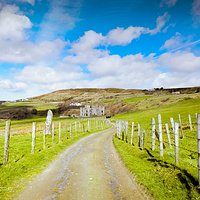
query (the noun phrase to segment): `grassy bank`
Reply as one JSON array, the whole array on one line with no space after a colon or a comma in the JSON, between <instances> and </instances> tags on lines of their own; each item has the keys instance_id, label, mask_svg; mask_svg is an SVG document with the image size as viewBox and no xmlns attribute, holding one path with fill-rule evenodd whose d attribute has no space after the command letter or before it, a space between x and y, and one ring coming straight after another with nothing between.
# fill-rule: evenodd
<instances>
[{"instance_id":1,"label":"grassy bank","mask_svg":"<svg viewBox=\"0 0 200 200\"><path fill-rule=\"evenodd\" d=\"M169 162L164 161L164 160L157 157L153 157L148 153L149 149L141 150L136 147L134 147L129 144L125 143L117 138L114 138L114 144L122 159L127 167L134 175L139 184L142 184L156 200L181 200L200 199L200 193L199 195L200 190L197 186L197 182L192 175L185 170Z\"/></svg>"},{"instance_id":2,"label":"grassy bank","mask_svg":"<svg viewBox=\"0 0 200 200\"><path fill-rule=\"evenodd\" d=\"M72 132L72 137L70 137L69 122L68 120L68 129L66 129L66 122L63 126L61 138L61 143L59 143L58 138L58 129L56 125L56 128L54 138L54 143L52 143L52 136L47 134L46 141L46 147L47 148L43 149L43 135L41 130L37 130L36 144L35 153L31 155L31 133L11 135L10 143L9 156L9 161L7 165L3 165L3 148L4 138L2 135L0 138L0 148L1 146L0 155L0 199L11 199L19 192L20 192L25 185L24 184L35 175L41 172L50 162L56 158L56 156L72 144L78 140L88 135L93 133L107 128L107 126L105 125L98 128L95 125L95 123L91 123L90 131L85 131L83 134L82 125L84 124L86 130L87 124L87 121L81 121L81 126L79 129L77 123L77 132L73 127ZM23 127L20 122L19 126L21 126L21 130Z\"/></svg>"},{"instance_id":3,"label":"grassy bank","mask_svg":"<svg viewBox=\"0 0 200 200\"><path fill-rule=\"evenodd\" d=\"M200 199L200 190L198 186L197 150L196 129L196 124L195 113L200 113L200 97L195 98L185 98L173 104L167 105L161 105L154 108L148 108L144 105L145 109L130 113L123 114L115 116L115 119L126 120L129 122L128 137L128 141L127 143L114 137L114 144L122 159L131 172L135 175L138 181L148 189L155 199L163 200L164 199ZM159 147L159 142L156 137L156 148L153 152L151 146L151 120L153 116L156 121L156 128L158 131L157 116L160 113L162 117L163 130L164 156L160 158ZM179 164L175 165L174 144L174 136L170 122L170 117L174 118L175 122L178 122L178 114L180 114L182 119L184 137L183 139L179 138ZM141 132L143 128L145 131L144 150L138 148L138 130L137 128L138 122L141 126ZM164 125L165 123L169 124L172 148L169 147L167 136ZM133 145L130 145L131 122L135 123L134 135L133 140ZM190 130L188 119L188 114L191 114L193 125L193 130Z\"/></svg>"}]
</instances>

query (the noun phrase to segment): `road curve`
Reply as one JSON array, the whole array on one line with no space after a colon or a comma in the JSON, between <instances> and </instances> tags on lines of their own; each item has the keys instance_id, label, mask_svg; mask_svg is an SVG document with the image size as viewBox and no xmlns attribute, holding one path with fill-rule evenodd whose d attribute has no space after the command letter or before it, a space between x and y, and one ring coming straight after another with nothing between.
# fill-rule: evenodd
<instances>
[{"instance_id":1,"label":"road curve","mask_svg":"<svg viewBox=\"0 0 200 200\"><path fill-rule=\"evenodd\" d=\"M116 200L137 200L150 199L136 184L133 178L124 166L114 148L112 141L112 137L114 132L114 128L87 136L71 146L66 150L54 161L48 166L48 168L30 182L23 192L15 199L20 200L52 200L56 199L63 200Z\"/></svg>"}]
</instances>

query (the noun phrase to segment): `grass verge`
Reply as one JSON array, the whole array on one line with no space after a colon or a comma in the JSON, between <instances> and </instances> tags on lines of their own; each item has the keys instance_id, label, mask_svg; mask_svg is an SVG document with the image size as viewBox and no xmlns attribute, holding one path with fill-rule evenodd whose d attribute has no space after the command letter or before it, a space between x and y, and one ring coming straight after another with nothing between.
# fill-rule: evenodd
<instances>
[{"instance_id":1,"label":"grass verge","mask_svg":"<svg viewBox=\"0 0 200 200\"><path fill-rule=\"evenodd\" d=\"M139 184L141 184L145 186L153 197L157 200L179 200L200 199L200 189L196 180L185 170L179 167L165 161L161 159L158 159L154 157L149 153L148 149L141 150L137 147L133 146L122 141L115 137L114 137L113 141L116 148L126 166L134 175Z\"/></svg>"}]
</instances>

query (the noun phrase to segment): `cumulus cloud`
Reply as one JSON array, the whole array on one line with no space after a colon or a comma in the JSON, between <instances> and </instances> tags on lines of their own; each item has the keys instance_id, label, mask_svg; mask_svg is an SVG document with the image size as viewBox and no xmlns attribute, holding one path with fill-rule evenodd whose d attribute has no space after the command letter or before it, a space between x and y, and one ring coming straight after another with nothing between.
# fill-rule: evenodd
<instances>
[{"instance_id":1,"label":"cumulus cloud","mask_svg":"<svg viewBox=\"0 0 200 200\"><path fill-rule=\"evenodd\" d=\"M126 45L132 42L132 40L133 40L140 37L141 35L142 34L146 32L146 29L143 27L133 27L131 26L126 29L122 28L119 27L110 31L107 36L107 43L111 45Z\"/></svg>"},{"instance_id":2,"label":"cumulus cloud","mask_svg":"<svg viewBox=\"0 0 200 200\"><path fill-rule=\"evenodd\" d=\"M135 27L131 26L125 29L126 28L121 28L119 27L115 29L112 30L107 34L106 39L107 44L112 45L126 45L130 43L135 39L139 38L142 34L156 34L162 31L163 27L164 28L170 17L170 16L167 12L163 14L165 15L159 16L156 20L156 27L153 29L151 29L143 27Z\"/></svg>"},{"instance_id":3,"label":"cumulus cloud","mask_svg":"<svg viewBox=\"0 0 200 200\"><path fill-rule=\"evenodd\" d=\"M173 70L173 71L186 72L184 73L193 72L198 72L200 69L200 57L199 57L195 55L191 52L183 51L177 51L179 52L171 53L165 53L160 56L158 60L159 64Z\"/></svg>"},{"instance_id":4,"label":"cumulus cloud","mask_svg":"<svg viewBox=\"0 0 200 200\"><path fill-rule=\"evenodd\" d=\"M127 28L118 27L109 31L104 37L101 33L96 33L95 31L89 30L91 31L86 31L82 37L78 40L72 44L72 52L79 53L91 50L99 46L113 45L126 45L130 44L133 40L138 38L143 34L156 34L162 31L168 21L170 17L168 13L164 13L163 15L158 17L156 21L156 27L153 29L142 27L136 27L130 26Z\"/></svg>"},{"instance_id":5,"label":"cumulus cloud","mask_svg":"<svg viewBox=\"0 0 200 200\"><path fill-rule=\"evenodd\" d=\"M177 2L177 0L161 0L160 6L162 7L167 6L167 7L171 7L175 6L175 5Z\"/></svg>"},{"instance_id":6,"label":"cumulus cloud","mask_svg":"<svg viewBox=\"0 0 200 200\"><path fill-rule=\"evenodd\" d=\"M122 57L118 55L111 55L101 58L97 59L94 63L91 63L88 67L88 68L93 75L97 77L107 76L112 76L126 74L135 74L137 77L137 72L141 70L141 71L145 71L152 70L154 69L156 65L155 64L153 61L149 62L149 59L140 54L135 54L137 55L130 55Z\"/></svg>"},{"instance_id":7,"label":"cumulus cloud","mask_svg":"<svg viewBox=\"0 0 200 200\"><path fill-rule=\"evenodd\" d=\"M0 33L0 40L11 40L15 41L18 40L22 40L26 39L26 35L25 30L31 28L32 26L32 24L28 17L20 13L19 9L17 6L9 5L5 5L0 11L0 28L1 26Z\"/></svg>"},{"instance_id":8,"label":"cumulus cloud","mask_svg":"<svg viewBox=\"0 0 200 200\"><path fill-rule=\"evenodd\" d=\"M0 39L0 61L4 62L21 63L28 63L47 62L51 62L52 60L56 60L59 56L62 50L65 46L67 44L63 41L58 39L57 40L51 41L45 41L37 43L30 42L26 41L1 41Z\"/></svg>"},{"instance_id":9,"label":"cumulus cloud","mask_svg":"<svg viewBox=\"0 0 200 200\"><path fill-rule=\"evenodd\" d=\"M17 80L29 83L46 84L59 83L57 82L69 81L74 80L72 81L78 80L83 77L82 71L79 66L70 66L64 63L60 63L59 65L55 67L51 67L43 65L35 65L25 66L23 69L16 77Z\"/></svg>"},{"instance_id":10,"label":"cumulus cloud","mask_svg":"<svg viewBox=\"0 0 200 200\"><path fill-rule=\"evenodd\" d=\"M65 62L73 64L87 64L91 62L96 60L98 58L103 57L109 54L109 52L105 49L103 50L98 47L105 45L105 38L107 38L103 36L102 33L97 33L94 31L89 30L91 31L86 31L82 37L81 37L76 41L71 44L71 49L68 51L72 54L66 56L64 59Z\"/></svg>"},{"instance_id":11,"label":"cumulus cloud","mask_svg":"<svg viewBox=\"0 0 200 200\"><path fill-rule=\"evenodd\" d=\"M104 38L101 33L96 33L95 31L89 30L91 31L86 31L82 37L81 36L79 40L78 40L72 44L72 52L74 52L78 54L78 53L87 51L95 48L102 44L104 42Z\"/></svg>"},{"instance_id":12,"label":"cumulus cloud","mask_svg":"<svg viewBox=\"0 0 200 200\"><path fill-rule=\"evenodd\" d=\"M200 75L199 73L195 73L191 72L192 73L178 72L164 72L166 73L161 73L155 78L157 79L152 80L152 88L162 87L166 88L187 87L192 87L196 85L196 86L200 84L199 81Z\"/></svg>"},{"instance_id":13,"label":"cumulus cloud","mask_svg":"<svg viewBox=\"0 0 200 200\"><path fill-rule=\"evenodd\" d=\"M27 87L27 85L23 82L14 82L8 79L0 79L0 88L3 89L14 91L16 92L17 91L21 91L26 89Z\"/></svg>"}]
</instances>

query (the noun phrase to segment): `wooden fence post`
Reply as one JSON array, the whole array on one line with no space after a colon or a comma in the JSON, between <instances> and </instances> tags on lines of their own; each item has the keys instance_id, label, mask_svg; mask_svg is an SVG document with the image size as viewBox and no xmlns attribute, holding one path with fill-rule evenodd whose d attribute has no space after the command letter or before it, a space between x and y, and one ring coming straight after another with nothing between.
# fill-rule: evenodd
<instances>
[{"instance_id":1,"label":"wooden fence post","mask_svg":"<svg viewBox=\"0 0 200 200\"><path fill-rule=\"evenodd\" d=\"M77 136L77 122L75 120L75 132Z\"/></svg>"},{"instance_id":2,"label":"wooden fence post","mask_svg":"<svg viewBox=\"0 0 200 200\"><path fill-rule=\"evenodd\" d=\"M119 121L119 139L121 139L122 131L122 123L123 122Z\"/></svg>"},{"instance_id":3,"label":"wooden fence post","mask_svg":"<svg viewBox=\"0 0 200 200\"><path fill-rule=\"evenodd\" d=\"M174 120L171 116L170 120L173 132L174 134Z\"/></svg>"},{"instance_id":4,"label":"wooden fence post","mask_svg":"<svg viewBox=\"0 0 200 200\"><path fill-rule=\"evenodd\" d=\"M155 149L155 120L156 119L152 118L152 151L156 150Z\"/></svg>"},{"instance_id":5,"label":"wooden fence post","mask_svg":"<svg viewBox=\"0 0 200 200\"><path fill-rule=\"evenodd\" d=\"M134 122L132 122L132 127L131 131L130 144L132 145L133 144L133 140L134 130Z\"/></svg>"},{"instance_id":6,"label":"wooden fence post","mask_svg":"<svg viewBox=\"0 0 200 200\"><path fill-rule=\"evenodd\" d=\"M33 155L35 151L35 147L36 133L36 124L34 121L32 124L32 148L31 152Z\"/></svg>"},{"instance_id":7,"label":"wooden fence post","mask_svg":"<svg viewBox=\"0 0 200 200\"><path fill-rule=\"evenodd\" d=\"M197 114L197 137L198 151L198 181L200 187L200 114Z\"/></svg>"},{"instance_id":8,"label":"wooden fence post","mask_svg":"<svg viewBox=\"0 0 200 200\"><path fill-rule=\"evenodd\" d=\"M124 139L124 122L122 121L120 121L120 132L122 139L123 141Z\"/></svg>"},{"instance_id":9,"label":"wooden fence post","mask_svg":"<svg viewBox=\"0 0 200 200\"><path fill-rule=\"evenodd\" d=\"M140 124L138 124L138 145L139 149L141 146L140 133Z\"/></svg>"},{"instance_id":10,"label":"wooden fence post","mask_svg":"<svg viewBox=\"0 0 200 200\"><path fill-rule=\"evenodd\" d=\"M144 145L145 137L145 131L146 130L142 129L142 135L141 144L141 148L144 149Z\"/></svg>"},{"instance_id":11,"label":"wooden fence post","mask_svg":"<svg viewBox=\"0 0 200 200\"><path fill-rule=\"evenodd\" d=\"M191 118L191 115L189 113L188 117L190 129L192 131L193 130Z\"/></svg>"},{"instance_id":12,"label":"wooden fence post","mask_svg":"<svg viewBox=\"0 0 200 200\"><path fill-rule=\"evenodd\" d=\"M171 140L170 135L169 128L167 123L165 123L166 133L167 133L168 143L171 150Z\"/></svg>"},{"instance_id":13,"label":"wooden fence post","mask_svg":"<svg viewBox=\"0 0 200 200\"><path fill-rule=\"evenodd\" d=\"M5 131L5 135L4 150L4 164L7 164L8 163L9 155L9 147L10 133L10 120L6 121Z\"/></svg>"},{"instance_id":14,"label":"wooden fence post","mask_svg":"<svg viewBox=\"0 0 200 200\"><path fill-rule=\"evenodd\" d=\"M125 122L125 129L126 139L126 143L128 143L128 122Z\"/></svg>"},{"instance_id":15,"label":"wooden fence post","mask_svg":"<svg viewBox=\"0 0 200 200\"><path fill-rule=\"evenodd\" d=\"M180 130L180 135L183 140L184 136L182 126L181 117L179 113L178 115L179 122Z\"/></svg>"},{"instance_id":16,"label":"wooden fence post","mask_svg":"<svg viewBox=\"0 0 200 200\"><path fill-rule=\"evenodd\" d=\"M179 133L178 132L179 128L179 124L177 123L175 123L175 128L174 137L175 151L175 164L178 165L179 161Z\"/></svg>"},{"instance_id":17,"label":"wooden fence post","mask_svg":"<svg viewBox=\"0 0 200 200\"><path fill-rule=\"evenodd\" d=\"M54 145L54 141L55 127L55 123L53 121L52 126L52 145Z\"/></svg>"},{"instance_id":18,"label":"wooden fence post","mask_svg":"<svg viewBox=\"0 0 200 200\"><path fill-rule=\"evenodd\" d=\"M58 139L60 144L61 140L61 122L59 122L59 125L58 130L59 128L58 133Z\"/></svg>"},{"instance_id":19,"label":"wooden fence post","mask_svg":"<svg viewBox=\"0 0 200 200\"><path fill-rule=\"evenodd\" d=\"M158 118L158 132L159 136L160 150L160 155L162 158L163 154L163 147L162 132L162 125L161 116L159 113Z\"/></svg>"}]
</instances>

